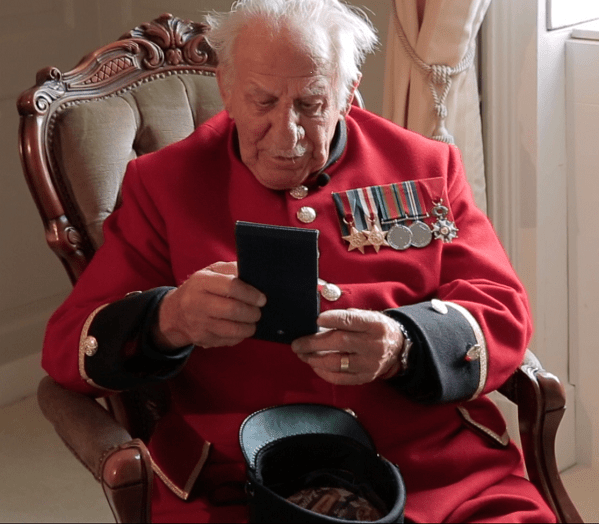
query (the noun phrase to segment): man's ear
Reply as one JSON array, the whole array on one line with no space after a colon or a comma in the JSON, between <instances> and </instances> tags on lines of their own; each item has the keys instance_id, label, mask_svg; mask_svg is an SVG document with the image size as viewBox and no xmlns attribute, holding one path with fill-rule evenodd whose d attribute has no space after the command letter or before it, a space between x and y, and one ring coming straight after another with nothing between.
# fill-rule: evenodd
<instances>
[{"instance_id":1,"label":"man's ear","mask_svg":"<svg viewBox=\"0 0 599 524\"><path fill-rule=\"evenodd\" d=\"M355 95L357 89L360 83L362 77L362 73L358 73L358 77L356 81L351 85L350 92L347 99L347 103L345 107L341 112L341 116L344 117L348 114L351 108Z\"/></svg>"},{"instance_id":2,"label":"man's ear","mask_svg":"<svg viewBox=\"0 0 599 524\"><path fill-rule=\"evenodd\" d=\"M216 78L219 91L225 110L229 113L230 105L230 96L231 98L230 88L227 83L224 79L226 74L219 65L216 70Z\"/></svg>"}]
</instances>

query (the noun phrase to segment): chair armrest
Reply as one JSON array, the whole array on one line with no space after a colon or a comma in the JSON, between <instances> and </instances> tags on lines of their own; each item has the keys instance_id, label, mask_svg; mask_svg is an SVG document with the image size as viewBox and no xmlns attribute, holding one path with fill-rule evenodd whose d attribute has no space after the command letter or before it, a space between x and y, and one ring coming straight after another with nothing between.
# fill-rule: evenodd
<instances>
[{"instance_id":1,"label":"chair armrest","mask_svg":"<svg viewBox=\"0 0 599 524\"><path fill-rule=\"evenodd\" d=\"M43 414L52 424L60 437L74 454L94 476L100 482L102 475L102 467L107 454L112 450L131 441L133 439L126 430L114 420L110 414L95 400L82 394L67 390L48 376L42 379L38 387L38 402Z\"/></svg>"},{"instance_id":2,"label":"chair armrest","mask_svg":"<svg viewBox=\"0 0 599 524\"><path fill-rule=\"evenodd\" d=\"M142 440L132 438L128 432L94 399L66 389L48 376L43 378L38 387L38 403L43 414L53 425L57 433L71 451L101 484L117 522L150 522L151 491L153 475L149 453Z\"/></svg>"},{"instance_id":3,"label":"chair armrest","mask_svg":"<svg viewBox=\"0 0 599 524\"><path fill-rule=\"evenodd\" d=\"M536 414L537 407L542 406L544 410L553 411L565 408L566 399L564 389L558 378L545 370L539 360L530 349L527 349L521 365L499 390L500 393L523 409ZM526 399L534 400L534 404L529 406L523 404ZM535 391L538 395L533 394Z\"/></svg>"},{"instance_id":4,"label":"chair armrest","mask_svg":"<svg viewBox=\"0 0 599 524\"><path fill-rule=\"evenodd\" d=\"M498 391L518 406L519 428L524 458L529 479L539 490L556 515L559 522L583 522L567 493L560 478L555 453L555 440L558 428L565 411L566 403L565 389L557 377L544 369L538 359L531 351L527 350L522 364Z\"/></svg>"}]
</instances>

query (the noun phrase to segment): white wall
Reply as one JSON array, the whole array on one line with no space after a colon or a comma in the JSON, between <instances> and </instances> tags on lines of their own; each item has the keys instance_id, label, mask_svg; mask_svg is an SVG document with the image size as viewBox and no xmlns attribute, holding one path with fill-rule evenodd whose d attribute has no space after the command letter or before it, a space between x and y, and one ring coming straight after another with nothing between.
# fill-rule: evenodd
<instances>
[{"instance_id":1,"label":"white wall","mask_svg":"<svg viewBox=\"0 0 599 524\"><path fill-rule=\"evenodd\" d=\"M64 0L21 0L17 2L3 1L0 13L0 45L3 50L0 60L3 73L0 77L0 145L2 156L0 170L0 382L15 386L3 389L2 402L14 400L32 388L39 368L36 358L31 358L40 350L44 326L50 314L64 297L70 287L63 268L46 247L42 226L22 175L17 146L18 117L15 103L19 93L34 83L36 70L51 64L64 69L76 63L82 53L100 42L97 12L101 0L87 0L84 10L81 3Z\"/></svg>"},{"instance_id":2,"label":"white wall","mask_svg":"<svg viewBox=\"0 0 599 524\"><path fill-rule=\"evenodd\" d=\"M568 182L566 141L565 44L571 32L568 28L552 31L547 30L546 0L505 0L492 3L484 26L483 110L484 114L490 215L529 293L536 330L531 347L540 357L546 369L558 376L566 386L568 409L558 435L558 458L562 468L575 463L575 390L569 377L568 240L568 220L567 193Z\"/></svg>"},{"instance_id":3,"label":"white wall","mask_svg":"<svg viewBox=\"0 0 599 524\"><path fill-rule=\"evenodd\" d=\"M186 19L200 20L203 13L210 10L228 10L233 0L20 0L16 2L0 0L0 47L4 50L0 55L0 148L2 161L0 165L0 341L0 406L33 392L42 373L38 364L44 329L48 318L69 292L70 284L60 263L46 246L42 225L22 174L17 146L18 115L16 109L16 100L20 92L34 84L36 71L47 66L54 66L65 72L74 67L81 57L101 45L114 40L136 25L153 19L166 11ZM379 53L370 57L365 65L361 90L368 108L380 113L382 106L382 86L384 55L381 47ZM382 43L386 40L389 6L387 0L365 0L354 4L366 7L370 17L378 28Z\"/></svg>"},{"instance_id":4,"label":"white wall","mask_svg":"<svg viewBox=\"0 0 599 524\"><path fill-rule=\"evenodd\" d=\"M570 39L567 44L567 98L569 198L569 244L570 328L571 376L577 390L576 422L578 461L584 465L599 469L599 451L595 445L599 431L599 389L597 385L597 371L599 367L599 353L597 349L599 338L599 275L599 232L597 228L597 213L599 189L599 72L599 22L594 30L596 41Z\"/></svg>"},{"instance_id":5,"label":"white wall","mask_svg":"<svg viewBox=\"0 0 599 524\"><path fill-rule=\"evenodd\" d=\"M566 386L567 412L558 434L558 461L563 468L576 463L597 466L596 434L599 430L599 396L596 385L598 325L599 310L596 299L599 290L596 269L599 252L599 234L595 226L595 203L599 188L596 172L599 161L597 113L597 84L589 83L589 76L597 77L599 54L593 60L587 56L577 78L572 71L568 80L574 89L567 93L566 50L573 28L563 26L574 21L572 8L565 18L547 10L558 5L550 0L503 0L492 3L484 30L483 107L484 111L490 215L511 257L529 292L536 328L532 348L540 357L547 370L557 375ZM560 29L548 30L549 22ZM586 1L571 3L572 7Z\"/></svg>"}]
</instances>

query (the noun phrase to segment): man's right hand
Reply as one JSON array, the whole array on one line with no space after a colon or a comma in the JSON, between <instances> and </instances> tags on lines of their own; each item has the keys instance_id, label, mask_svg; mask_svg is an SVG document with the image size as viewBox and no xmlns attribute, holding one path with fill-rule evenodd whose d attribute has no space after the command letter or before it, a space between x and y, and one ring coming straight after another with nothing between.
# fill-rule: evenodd
<instances>
[{"instance_id":1,"label":"man's right hand","mask_svg":"<svg viewBox=\"0 0 599 524\"><path fill-rule=\"evenodd\" d=\"M156 343L163 347L178 348L192 344L201 347L233 346L255 334L256 324L261 315L260 308L266 304L266 297L259 290L237 279L237 262L218 262L193 274L181 286L167 294L160 305L158 321L154 333Z\"/></svg>"}]
</instances>

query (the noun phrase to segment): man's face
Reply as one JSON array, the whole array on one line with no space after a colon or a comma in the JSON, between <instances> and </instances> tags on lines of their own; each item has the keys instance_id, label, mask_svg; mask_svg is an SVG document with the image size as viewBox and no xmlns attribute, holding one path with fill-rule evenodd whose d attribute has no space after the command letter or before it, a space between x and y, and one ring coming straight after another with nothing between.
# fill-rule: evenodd
<instances>
[{"instance_id":1,"label":"man's face","mask_svg":"<svg viewBox=\"0 0 599 524\"><path fill-rule=\"evenodd\" d=\"M269 35L269 29L258 25L242 31L235 43L234 53L235 71L231 86L227 90L219 71L219 84L225 107L236 124L242 161L263 185L274 190L290 189L303 183L310 175L324 166L328 157L329 147L338 121L344 115L338 108L336 82L333 70L329 64L314 58L304 45L298 42L298 38L284 30L274 36Z\"/></svg>"}]
</instances>

